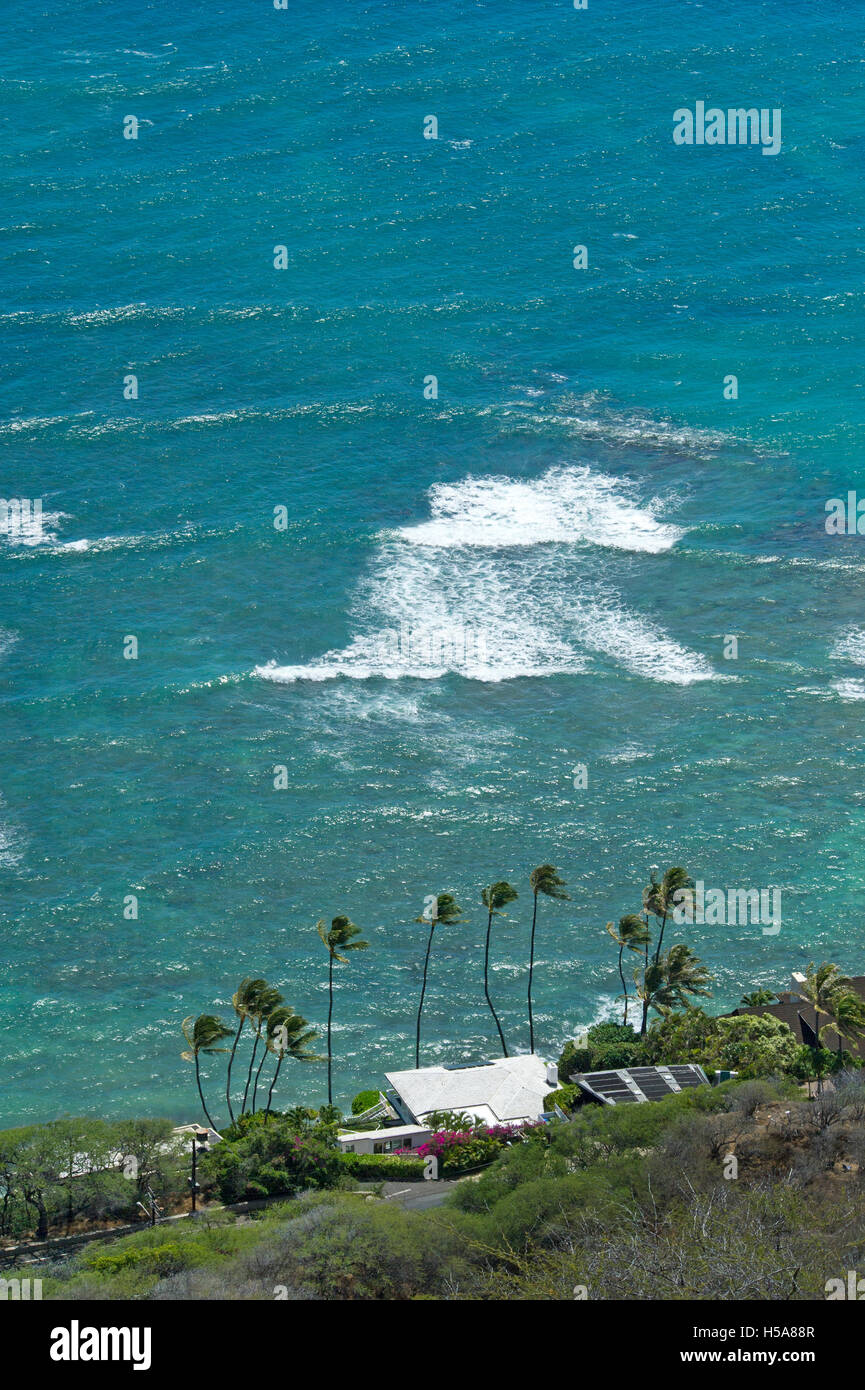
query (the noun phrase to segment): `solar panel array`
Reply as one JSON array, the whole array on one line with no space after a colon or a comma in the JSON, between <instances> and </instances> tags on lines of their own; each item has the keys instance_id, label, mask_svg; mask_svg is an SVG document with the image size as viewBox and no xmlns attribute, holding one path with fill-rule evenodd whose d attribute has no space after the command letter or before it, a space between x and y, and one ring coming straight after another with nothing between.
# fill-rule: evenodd
<instances>
[{"instance_id":1,"label":"solar panel array","mask_svg":"<svg viewBox=\"0 0 865 1390\"><path fill-rule=\"evenodd\" d=\"M585 1091L608 1104L639 1103L662 1099L687 1088L708 1084L707 1079L701 1068L693 1064L664 1066L647 1066L578 1074L573 1079Z\"/></svg>"}]
</instances>

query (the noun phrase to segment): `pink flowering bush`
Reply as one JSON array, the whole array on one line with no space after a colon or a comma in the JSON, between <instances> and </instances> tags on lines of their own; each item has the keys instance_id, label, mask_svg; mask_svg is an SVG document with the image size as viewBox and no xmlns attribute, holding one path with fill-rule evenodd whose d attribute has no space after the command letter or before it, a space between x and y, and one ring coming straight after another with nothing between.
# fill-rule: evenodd
<instances>
[{"instance_id":1,"label":"pink flowering bush","mask_svg":"<svg viewBox=\"0 0 865 1390\"><path fill-rule=\"evenodd\" d=\"M533 1136L531 1132L546 1128L543 1122L529 1125L478 1125L471 1129L460 1130L442 1129L436 1131L428 1142L414 1149L397 1151L401 1155L413 1154L423 1158L433 1157L438 1160L440 1173L445 1174L461 1171L466 1171L492 1161L506 1145L516 1142L521 1142Z\"/></svg>"}]
</instances>

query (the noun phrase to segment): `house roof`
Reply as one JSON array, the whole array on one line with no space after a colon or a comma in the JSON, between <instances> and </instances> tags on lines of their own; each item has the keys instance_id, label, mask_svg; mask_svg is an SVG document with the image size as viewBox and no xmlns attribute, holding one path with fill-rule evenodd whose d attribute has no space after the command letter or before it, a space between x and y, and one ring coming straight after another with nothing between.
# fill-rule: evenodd
<instances>
[{"instance_id":1,"label":"house roof","mask_svg":"<svg viewBox=\"0 0 865 1390\"><path fill-rule=\"evenodd\" d=\"M449 1067L440 1066L386 1074L386 1079L409 1112L419 1121L434 1110L451 1110L469 1113L487 1123L509 1123L538 1119L544 1109L544 1097L553 1088L548 1080L545 1061L535 1055L522 1055L474 1065Z\"/></svg>"},{"instance_id":2,"label":"house roof","mask_svg":"<svg viewBox=\"0 0 865 1390\"><path fill-rule=\"evenodd\" d=\"M755 1006L738 1006L729 1016L751 1015L755 1016L770 1015L788 1025L798 1041L804 1041L802 1021L813 1030L819 1021L821 1029L826 1028L822 1044L832 1051L837 1050L839 1043L856 1057L865 1058L865 1042L847 1039L840 1040L833 1029L826 1027L832 1015L823 1013L817 1021L812 1006L799 998L796 991L778 991L778 1003ZM860 997L865 998L865 976L851 977L850 985Z\"/></svg>"},{"instance_id":3,"label":"house roof","mask_svg":"<svg viewBox=\"0 0 865 1390\"><path fill-rule=\"evenodd\" d=\"M374 1130L340 1130L337 1137L339 1141L372 1140L377 1141L413 1137L421 1133L429 1135L431 1132L428 1126L410 1124L398 1126L389 1126L385 1128Z\"/></svg>"},{"instance_id":4,"label":"house roof","mask_svg":"<svg viewBox=\"0 0 865 1390\"><path fill-rule=\"evenodd\" d=\"M613 1106L625 1103L643 1103L664 1098L688 1088L710 1084L702 1068L696 1064L674 1064L615 1069L607 1071L575 1074L572 1078L584 1093L594 1100Z\"/></svg>"}]
</instances>

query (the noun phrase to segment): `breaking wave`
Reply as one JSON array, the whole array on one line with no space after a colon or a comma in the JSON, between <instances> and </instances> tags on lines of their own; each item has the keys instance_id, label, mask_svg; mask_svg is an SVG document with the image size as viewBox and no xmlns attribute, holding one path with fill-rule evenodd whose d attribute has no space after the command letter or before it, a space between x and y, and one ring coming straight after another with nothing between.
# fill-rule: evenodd
<instances>
[{"instance_id":1,"label":"breaking wave","mask_svg":"<svg viewBox=\"0 0 865 1390\"><path fill-rule=\"evenodd\" d=\"M631 611L596 577L598 546L651 555L671 549L684 531L659 519L660 501L639 502L631 485L583 467L557 467L533 481L469 477L456 484L435 485L428 491L430 519L381 536L370 574L359 584L352 610L359 630L347 646L304 665L266 664L255 669L257 675L276 682L323 681L340 676L361 680L373 677L435 679L451 671L482 682L587 671L598 656L611 659L635 675L678 685L720 678L704 657L683 647L644 617Z\"/></svg>"}]
</instances>

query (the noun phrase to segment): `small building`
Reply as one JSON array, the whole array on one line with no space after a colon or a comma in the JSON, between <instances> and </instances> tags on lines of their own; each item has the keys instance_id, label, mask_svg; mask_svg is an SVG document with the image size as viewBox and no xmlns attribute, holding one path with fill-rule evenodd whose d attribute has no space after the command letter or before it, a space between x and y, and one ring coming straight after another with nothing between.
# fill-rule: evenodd
<instances>
[{"instance_id":1,"label":"small building","mask_svg":"<svg viewBox=\"0 0 865 1390\"><path fill-rule=\"evenodd\" d=\"M545 1111L544 1097L559 1085L556 1064L546 1064L538 1055L521 1055L477 1064L431 1067L385 1074L388 1083L387 1100L405 1124L421 1124L432 1112L449 1111L463 1113L482 1123L490 1125L506 1124L517 1125L540 1120Z\"/></svg>"},{"instance_id":2,"label":"small building","mask_svg":"<svg viewBox=\"0 0 865 1390\"><path fill-rule=\"evenodd\" d=\"M702 1067L696 1064L675 1064L614 1069L600 1072L574 1074L571 1079L580 1089L587 1100L609 1106L615 1106L628 1103L643 1103L659 1100L688 1088L710 1084Z\"/></svg>"},{"instance_id":3,"label":"small building","mask_svg":"<svg viewBox=\"0 0 865 1390\"><path fill-rule=\"evenodd\" d=\"M431 1139L431 1129L417 1125L402 1125L373 1130L339 1132L336 1141L342 1153L375 1154L392 1154L401 1149L415 1149Z\"/></svg>"},{"instance_id":4,"label":"small building","mask_svg":"<svg viewBox=\"0 0 865 1390\"><path fill-rule=\"evenodd\" d=\"M194 1135L200 1148L204 1149L222 1141L222 1136L212 1128L195 1123L177 1126L172 1130L173 1134L186 1137L190 1143Z\"/></svg>"}]
</instances>

